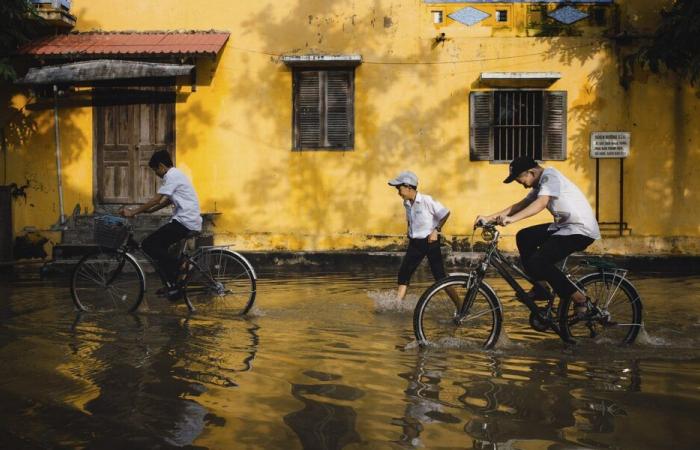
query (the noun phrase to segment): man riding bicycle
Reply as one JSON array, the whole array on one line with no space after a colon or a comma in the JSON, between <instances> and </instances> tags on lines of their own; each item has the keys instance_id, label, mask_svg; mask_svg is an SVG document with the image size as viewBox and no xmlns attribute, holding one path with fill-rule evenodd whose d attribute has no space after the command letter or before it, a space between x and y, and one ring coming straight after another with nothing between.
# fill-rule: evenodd
<instances>
[{"instance_id":1,"label":"man riding bicycle","mask_svg":"<svg viewBox=\"0 0 700 450\"><path fill-rule=\"evenodd\" d=\"M192 184L185 174L174 166L169 152L165 150L154 152L149 162L149 166L163 182L155 196L142 205L135 208L122 208L119 213L125 217L133 217L141 213L152 213L170 205L174 206L172 217L170 221L145 238L141 244L142 250L153 259L161 270L166 284L165 293L170 300L176 300L181 298L181 288L178 284L179 262L177 257L170 255L168 250L171 245L187 237L193 232L201 232L202 222L198 198Z\"/></svg>"},{"instance_id":2,"label":"man riding bicycle","mask_svg":"<svg viewBox=\"0 0 700 450\"><path fill-rule=\"evenodd\" d=\"M522 156L514 159L509 166L509 175L503 183L517 182L527 189L532 189L524 199L494 214L477 216L475 225L481 222L495 222L504 226L532 216L547 208L554 217L554 222L532 226L519 231L516 236L516 242L525 272L536 280L547 281L561 299L571 298L576 304L576 314L580 317L586 316L587 310L586 299L555 264L576 251L582 251L600 237L599 227L590 205L581 190L557 170L540 166L534 159L528 156ZM543 285L537 283L528 294L532 300L547 299L548 293Z\"/></svg>"}]
</instances>

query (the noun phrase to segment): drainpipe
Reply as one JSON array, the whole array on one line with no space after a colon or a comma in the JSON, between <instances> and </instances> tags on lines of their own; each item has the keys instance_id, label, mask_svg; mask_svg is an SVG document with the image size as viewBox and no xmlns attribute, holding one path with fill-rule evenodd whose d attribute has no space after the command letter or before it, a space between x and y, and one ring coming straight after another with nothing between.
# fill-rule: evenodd
<instances>
[{"instance_id":1,"label":"drainpipe","mask_svg":"<svg viewBox=\"0 0 700 450\"><path fill-rule=\"evenodd\" d=\"M54 101L55 134L56 150L57 180L59 201L60 219L60 224L62 227L65 223L65 219L63 199L62 177L61 168L61 150L59 128L58 103L58 89L57 85L53 85L54 97Z\"/></svg>"}]
</instances>

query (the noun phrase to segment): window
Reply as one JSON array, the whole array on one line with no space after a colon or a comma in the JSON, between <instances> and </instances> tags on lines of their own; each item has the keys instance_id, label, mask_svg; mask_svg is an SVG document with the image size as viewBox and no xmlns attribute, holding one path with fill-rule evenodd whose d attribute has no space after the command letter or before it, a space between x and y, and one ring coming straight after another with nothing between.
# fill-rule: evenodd
<instances>
[{"instance_id":1,"label":"window","mask_svg":"<svg viewBox=\"0 0 700 450\"><path fill-rule=\"evenodd\" d=\"M566 160L566 92L561 91L515 90L494 90L470 93L470 160L509 161L518 156L528 155L537 160Z\"/></svg>"},{"instance_id":2,"label":"window","mask_svg":"<svg viewBox=\"0 0 700 450\"><path fill-rule=\"evenodd\" d=\"M295 69L294 74L293 101L294 108L293 125L295 150L316 149L334 149L343 150L352 149L354 145L354 69Z\"/></svg>"},{"instance_id":3,"label":"window","mask_svg":"<svg viewBox=\"0 0 700 450\"><path fill-rule=\"evenodd\" d=\"M506 10L497 10L496 13L496 18L497 22L507 22L508 18L508 14L507 16L508 11Z\"/></svg>"},{"instance_id":4,"label":"window","mask_svg":"<svg viewBox=\"0 0 700 450\"><path fill-rule=\"evenodd\" d=\"M431 11L434 25L435 24L439 24L443 23L443 11L441 10L434 10L432 11Z\"/></svg>"}]
</instances>

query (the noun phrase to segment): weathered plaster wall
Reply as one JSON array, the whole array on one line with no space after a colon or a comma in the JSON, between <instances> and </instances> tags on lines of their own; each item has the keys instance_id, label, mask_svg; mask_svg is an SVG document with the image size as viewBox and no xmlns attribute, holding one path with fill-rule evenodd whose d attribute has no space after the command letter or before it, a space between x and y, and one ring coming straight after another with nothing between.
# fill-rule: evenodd
<instances>
[{"instance_id":1,"label":"weathered plaster wall","mask_svg":"<svg viewBox=\"0 0 700 450\"><path fill-rule=\"evenodd\" d=\"M621 86L619 61L628 48L603 37L604 28L580 26L580 36L536 37L528 25L526 5L509 5L512 27L433 25L430 11L440 5L394 0L247 2L213 1L204 6L193 0L183 0L163 6L161 2L74 0L79 30L217 29L231 31L231 38L217 61L199 61L197 92L183 88L183 100L177 104L177 164L193 178L205 210L223 212L217 221L218 241L249 249L317 250L380 247L401 242L405 227L400 199L385 181L401 170L412 169L421 177L420 190L435 196L453 211L445 233L460 238L470 234L473 218L519 200L526 192L517 186L500 184L507 170L505 165L469 161L468 92L482 88L477 81L482 71L558 71L563 75L550 89L568 91L568 160L550 163L577 183L593 202L595 195L595 163L588 155L590 131L632 131L631 157L625 162L625 218L637 238L599 242L598 250L639 253L674 252L700 253L699 183L689 172L700 159L700 123L696 90L670 79L636 72L627 90ZM292 152L292 71L278 60L281 54L362 54L364 63L357 68L355 83L355 150L343 152ZM16 204L15 230L30 224L45 228L57 220L52 114L48 110L28 115L37 124L36 133L9 151L8 170L14 180L30 174L41 174L42 187L29 195L34 206ZM61 115L67 213L77 203L92 207L92 115L89 107L64 108ZM618 1L609 13L631 34L647 33L654 28L658 7L667 1ZM601 162L601 220L615 221L618 213L618 162ZM507 233L548 219L544 214L507 229ZM435 37L444 32L445 40L437 43ZM682 235L683 247L672 245Z\"/></svg>"}]
</instances>

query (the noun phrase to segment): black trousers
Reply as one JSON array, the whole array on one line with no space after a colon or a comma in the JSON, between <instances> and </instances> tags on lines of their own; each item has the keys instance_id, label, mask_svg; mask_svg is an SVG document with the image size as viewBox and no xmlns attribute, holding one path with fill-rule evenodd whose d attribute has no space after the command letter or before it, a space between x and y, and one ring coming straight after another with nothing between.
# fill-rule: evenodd
<instances>
[{"instance_id":1,"label":"black trousers","mask_svg":"<svg viewBox=\"0 0 700 450\"><path fill-rule=\"evenodd\" d=\"M548 231L549 224L542 224L523 229L516 234L516 241L524 270L529 275L538 281L547 281L561 299L568 298L576 291L575 287L555 264L575 252L584 250L595 240L585 235L554 235L552 231Z\"/></svg>"},{"instance_id":2,"label":"black trousers","mask_svg":"<svg viewBox=\"0 0 700 450\"><path fill-rule=\"evenodd\" d=\"M175 220L172 220L145 238L141 244L141 249L157 263L160 274L164 282L175 283L179 267L177 257L171 255L168 250L171 245L187 237L190 231L187 228Z\"/></svg>"},{"instance_id":3,"label":"black trousers","mask_svg":"<svg viewBox=\"0 0 700 450\"><path fill-rule=\"evenodd\" d=\"M427 256L431 272L436 281L446 276L440 246L440 237L436 242L429 243L427 238L421 239L410 239L408 247L401 264L398 275L398 285L408 285L413 274L426 255Z\"/></svg>"}]
</instances>

